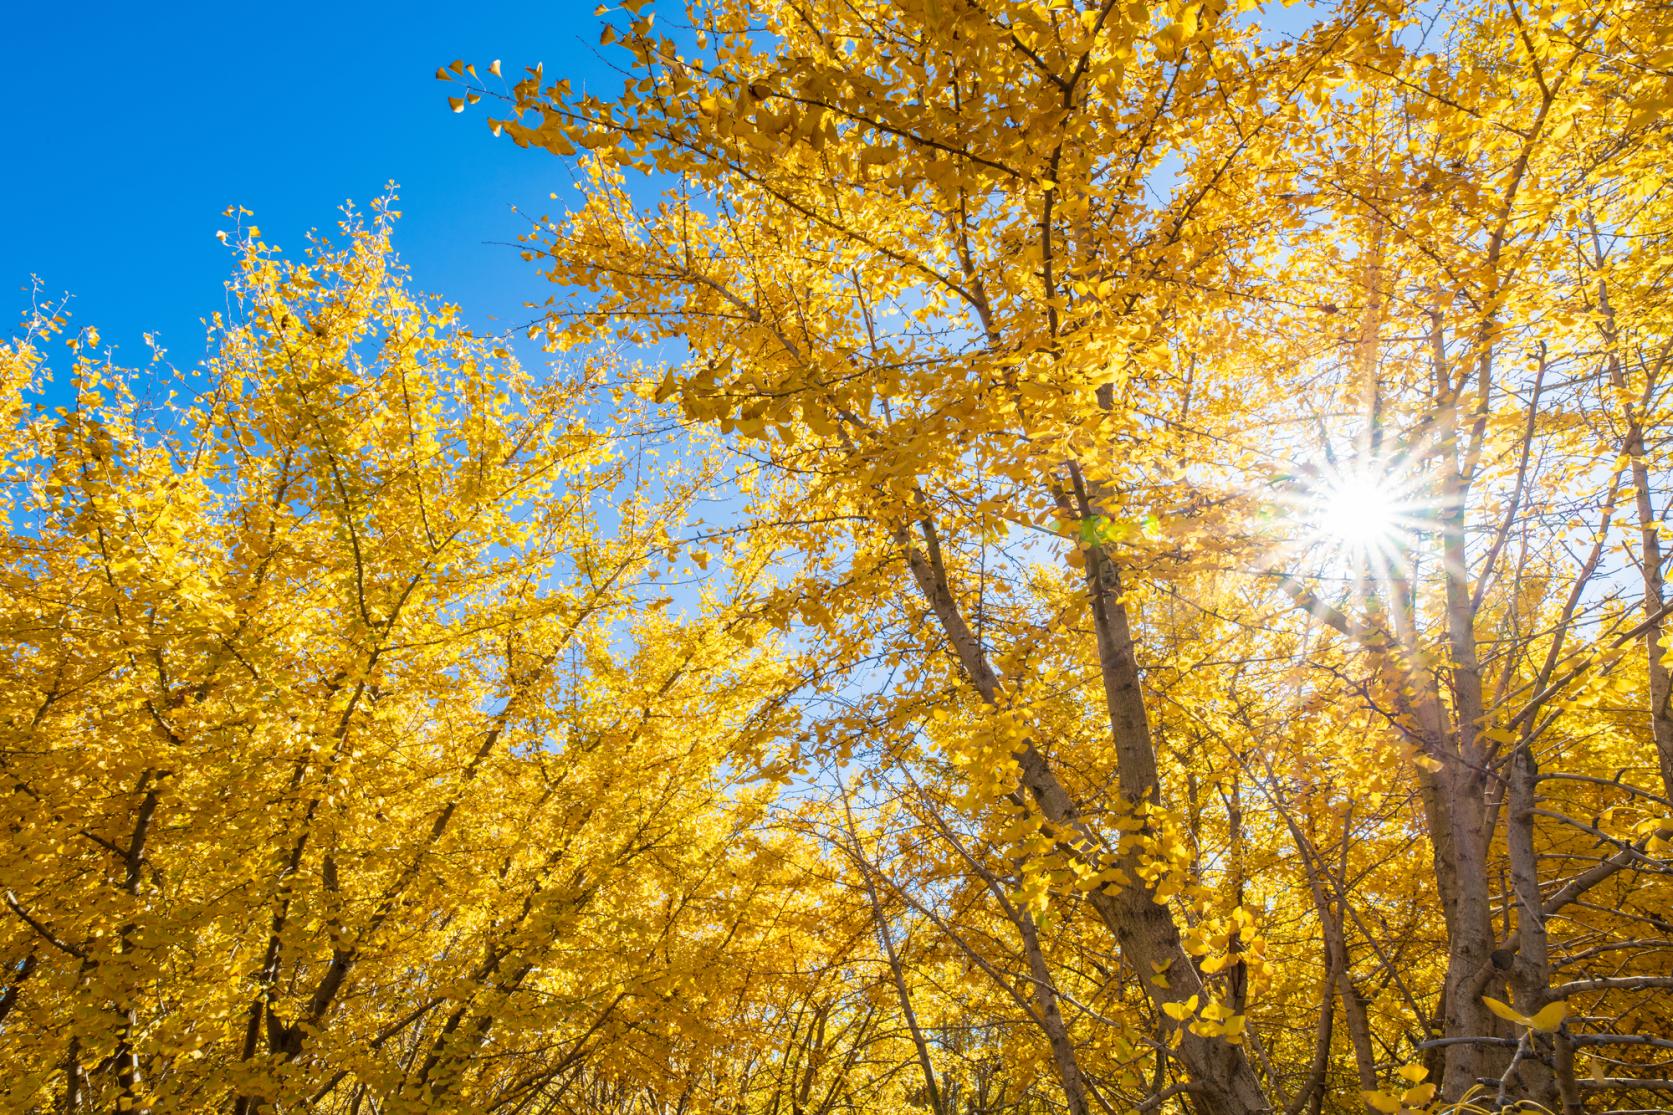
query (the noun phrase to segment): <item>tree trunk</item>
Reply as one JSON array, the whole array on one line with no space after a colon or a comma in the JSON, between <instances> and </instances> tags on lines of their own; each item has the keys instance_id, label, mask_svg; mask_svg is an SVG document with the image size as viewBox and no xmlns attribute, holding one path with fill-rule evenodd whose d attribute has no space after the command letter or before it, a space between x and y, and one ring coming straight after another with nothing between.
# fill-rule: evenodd
<instances>
[{"instance_id":1,"label":"tree trunk","mask_svg":"<svg viewBox=\"0 0 1673 1115\"><path fill-rule=\"evenodd\" d=\"M1039 943L1038 931L1033 919L1026 909L1021 909L1017 919L1042 1027L1046 1034L1064 1091L1066 1105L1070 1115L1089 1115L1085 1084L1058 1002L1055 984Z\"/></svg>"},{"instance_id":2,"label":"tree trunk","mask_svg":"<svg viewBox=\"0 0 1673 1115\"><path fill-rule=\"evenodd\" d=\"M1529 740L1523 739L1510 759L1507 794L1506 836L1516 920L1517 954L1512 971L1515 1005L1523 1014L1534 1015L1548 1001L1551 976L1543 899L1539 884L1537 851L1534 842L1534 812L1536 804L1537 770ZM1550 1111L1561 1106L1556 1077L1549 1059L1554 1052L1549 1035L1527 1034L1523 1040L1535 1042L1538 1056L1524 1056L1518 1061L1515 1079L1518 1099L1533 1100Z\"/></svg>"},{"instance_id":3,"label":"tree trunk","mask_svg":"<svg viewBox=\"0 0 1673 1115\"><path fill-rule=\"evenodd\" d=\"M1182 944L1170 911L1137 883L1138 873L1127 864L1129 883L1113 895L1096 888L1087 899L1113 935L1155 1007L1206 995L1201 977ZM1154 798L1157 786L1156 768L1123 605L1119 603L1119 585L1089 568L1089 576L1101 577L1094 605L1100 610L1099 641L1112 724L1116 728L1120 790L1130 802ZM1201 1115L1252 1115L1270 1110L1260 1083L1241 1047L1181 1030L1176 1056L1189 1076L1189 1091ZM903 531L896 535L918 587L936 615L967 679L987 704L999 704L1000 682L964 619L948 583L933 525L922 523L926 552L919 552ZM1023 785L1048 821L1096 848L1100 842L1081 818L1079 810L1032 740L1024 740L1016 750ZM1166 972L1168 987L1157 986L1152 974Z\"/></svg>"}]
</instances>

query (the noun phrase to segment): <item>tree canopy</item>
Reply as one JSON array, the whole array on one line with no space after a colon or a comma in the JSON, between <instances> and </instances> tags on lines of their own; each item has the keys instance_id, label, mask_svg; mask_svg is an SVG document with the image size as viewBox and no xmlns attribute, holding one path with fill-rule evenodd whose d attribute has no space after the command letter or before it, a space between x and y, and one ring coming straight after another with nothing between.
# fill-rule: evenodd
<instances>
[{"instance_id":1,"label":"tree canopy","mask_svg":"<svg viewBox=\"0 0 1673 1115\"><path fill-rule=\"evenodd\" d=\"M1000 1113L1606 1111L1659 1109L1673 1094L1673 680L1662 526L1668 512L1673 21L1653 2L1340 2L1299 21L1256 4L1055 0L631 0L598 16L619 90L573 89L562 73L453 62L437 75L505 141L564 160L577 204L530 223L523 254L553 285L527 330L553 357L538 371L411 288L393 253L389 198L294 256L235 222L230 298L202 367L122 369L47 306L2 350L0 625L14 649L0 700L7 839L0 847L0 1097L16 1111ZM67 366L68 406L41 404L54 352Z\"/></svg>"}]
</instances>

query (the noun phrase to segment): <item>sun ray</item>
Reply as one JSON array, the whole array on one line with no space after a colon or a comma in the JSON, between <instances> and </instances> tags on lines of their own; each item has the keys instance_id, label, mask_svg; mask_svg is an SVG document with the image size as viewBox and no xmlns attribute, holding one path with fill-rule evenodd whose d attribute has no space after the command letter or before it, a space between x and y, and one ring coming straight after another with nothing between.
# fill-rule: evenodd
<instances>
[{"instance_id":1,"label":"sun ray","mask_svg":"<svg viewBox=\"0 0 1673 1115\"><path fill-rule=\"evenodd\" d=\"M1269 567L1282 566L1292 572L1331 580L1378 581L1409 573L1419 539L1431 521L1434 504L1425 492L1423 480L1399 461L1362 457L1297 468L1280 499L1281 538L1269 560Z\"/></svg>"}]
</instances>

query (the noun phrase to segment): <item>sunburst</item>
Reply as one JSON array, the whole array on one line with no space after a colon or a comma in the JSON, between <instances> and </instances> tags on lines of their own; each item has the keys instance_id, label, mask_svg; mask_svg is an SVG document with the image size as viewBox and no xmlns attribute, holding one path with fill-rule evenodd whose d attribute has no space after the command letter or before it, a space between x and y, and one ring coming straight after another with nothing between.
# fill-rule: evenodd
<instances>
[{"instance_id":1,"label":"sunburst","mask_svg":"<svg viewBox=\"0 0 1673 1115\"><path fill-rule=\"evenodd\" d=\"M1417 540L1430 521L1433 503L1423 490L1422 480L1399 462L1365 457L1304 467L1292 479L1283 498L1286 540L1279 546L1286 564L1297 562L1310 568L1317 575L1354 578L1377 577L1408 569Z\"/></svg>"}]
</instances>

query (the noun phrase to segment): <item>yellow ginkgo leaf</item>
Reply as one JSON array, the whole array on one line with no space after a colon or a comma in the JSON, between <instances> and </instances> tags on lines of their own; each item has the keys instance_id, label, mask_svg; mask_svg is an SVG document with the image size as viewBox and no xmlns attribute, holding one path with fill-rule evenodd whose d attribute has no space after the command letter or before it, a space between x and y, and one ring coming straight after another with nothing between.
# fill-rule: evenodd
<instances>
[{"instance_id":1,"label":"yellow ginkgo leaf","mask_svg":"<svg viewBox=\"0 0 1673 1115\"><path fill-rule=\"evenodd\" d=\"M1525 1021L1537 1032L1553 1032L1560 1026L1568 1014L1568 1004L1563 999L1548 1004Z\"/></svg>"},{"instance_id":2,"label":"yellow ginkgo leaf","mask_svg":"<svg viewBox=\"0 0 1673 1115\"><path fill-rule=\"evenodd\" d=\"M1404 1091L1400 1097L1402 1106L1410 1108L1426 1106L1433 1098L1437 1090L1435 1083L1422 1083L1414 1086Z\"/></svg>"},{"instance_id":3,"label":"yellow ginkgo leaf","mask_svg":"<svg viewBox=\"0 0 1673 1115\"><path fill-rule=\"evenodd\" d=\"M1491 996L1483 996L1483 1001L1492 1013L1505 1020L1521 1026L1531 1026L1531 1020L1506 1003Z\"/></svg>"},{"instance_id":4,"label":"yellow ginkgo leaf","mask_svg":"<svg viewBox=\"0 0 1673 1115\"><path fill-rule=\"evenodd\" d=\"M1198 996L1193 995L1183 1002L1167 1002L1162 1005L1163 1011L1171 1018L1178 1021L1190 1016L1195 1012L1199 1002Z\"/></svg>"},{"instance_id":5,"label":"yellow ginkgo leaf","mask_svg":"<svg viewBox=\"0 0 1673 1115\"><path fill-rule=\"evenodd\" d=\"M1401 1105L1398 1099L1384 1092L1376 1090L1364 1090L1361 1094L1368 1106L1385 1115L1395 1115L1401 1110Z\"/></svg>"}]
</instances>

